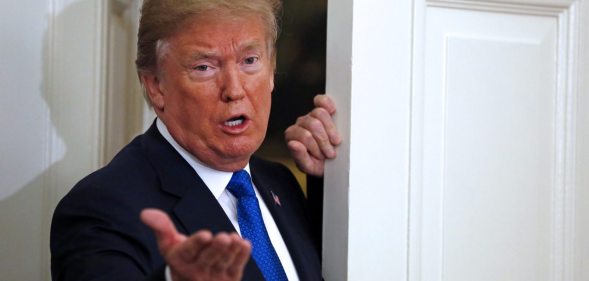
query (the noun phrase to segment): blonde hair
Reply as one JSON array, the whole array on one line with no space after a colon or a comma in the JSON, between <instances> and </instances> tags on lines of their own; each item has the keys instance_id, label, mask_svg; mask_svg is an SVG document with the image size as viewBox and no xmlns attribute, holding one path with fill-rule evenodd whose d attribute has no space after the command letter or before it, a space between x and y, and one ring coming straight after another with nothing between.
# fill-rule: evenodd
<instances>
[{"instance_id":1,"label":"blonde hair","mask_svg":"<svg viewBox=\"0 0 589 281\"><path fill-rule=\"evenodd\" d=\"M265 24L267 35L269 48L274 58L275 52L275 45L278 35L278 16L281 10L281 0L145 0L142 7L138 34L136 66L138 74L145 72L153 72L157 69L158 55L158 47L164 44L166 39L171 36L188 20L197 17L201 14L211 13L223 11L227 11L230 15L238 17L242 14L246 13L259 15Z\"/></svg>"}]
</instances>

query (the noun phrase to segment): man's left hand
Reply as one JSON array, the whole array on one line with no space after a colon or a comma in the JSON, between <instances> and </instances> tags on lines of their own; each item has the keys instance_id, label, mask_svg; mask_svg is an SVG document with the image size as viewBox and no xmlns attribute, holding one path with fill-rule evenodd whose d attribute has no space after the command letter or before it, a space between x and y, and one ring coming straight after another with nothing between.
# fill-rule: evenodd
<instances>
[{"instance_id":1,"label":"man's left hand","mask_svg":"<svg viewBox=\"0 0 589 281\"><path fill-rule=\"evenodd\" d=\"M324 163L326 159L331 159L336 157L336 148L341 142L341 138L332 118L336 111L335 103L327 95L317 95L314 99L315 108L311 112L306 115L299 117L294 125L290 126L285 132L285 139L293 157L299 169L307 174L315 176L322 176L324 171Z\"/></svg>"}]
</instances>

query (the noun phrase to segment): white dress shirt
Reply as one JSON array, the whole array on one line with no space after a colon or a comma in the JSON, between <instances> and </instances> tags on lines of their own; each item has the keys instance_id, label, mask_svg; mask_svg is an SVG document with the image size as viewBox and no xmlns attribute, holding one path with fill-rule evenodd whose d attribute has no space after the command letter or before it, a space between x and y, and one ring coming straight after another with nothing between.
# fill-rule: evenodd
<instances>
[{"instance_id":1,"label":"white dress shirt","mask_svg":"<svg viewBox=\"0 0 589 281\"><path fill-rule=\"evenodd\" d=\"M239 234L241 235L237 215L237 200L226 188L231 178L233 173L215 170L205 165L198 159L183 148L173 139L164 123L158 118L155 122L160 133L191 166L210 190ZM279 258L287 276L289 281L298 281L299 279L293 262L283 239L276 224L267 207L264 201L261 197L256 187L252 183L261 211L263 220L272 244ZM169 267L166 267L166 279L170 281L172 280ZM248 163L244 169L251 174Z\"/></svg>"}]
</instances>

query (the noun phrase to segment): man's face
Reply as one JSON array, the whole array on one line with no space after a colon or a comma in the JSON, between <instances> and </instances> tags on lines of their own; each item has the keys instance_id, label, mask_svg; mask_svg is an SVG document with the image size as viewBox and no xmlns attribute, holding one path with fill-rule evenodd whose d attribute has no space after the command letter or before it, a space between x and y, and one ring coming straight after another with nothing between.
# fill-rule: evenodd
<instances>
[{"instance_id":1,"label":"man's face","mask_svg":"<svg viewBox=\"0 0 589 281\"><path fill-rule=\"evenodd\" d=\"M166 125L174 139L185 149L207 165L218 170L233 171L243 168L261 144L265 136L270 110L274 67L272 55L269 50L266 33L260 17L249 15L231 19L227 17L210 15L200 17L187 23L160 48L160 58L156 75L144 75L143 79L157 115Z\"/></svg>"}]
</instances>

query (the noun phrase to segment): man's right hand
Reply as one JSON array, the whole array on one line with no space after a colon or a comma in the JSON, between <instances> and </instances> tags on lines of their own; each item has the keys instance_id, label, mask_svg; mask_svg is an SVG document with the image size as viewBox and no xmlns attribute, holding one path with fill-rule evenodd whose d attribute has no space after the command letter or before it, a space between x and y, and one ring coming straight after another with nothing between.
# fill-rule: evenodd
<instances>
[{"instance_id":1,"label":"man's right hand","mask_svg":"<svg viewBox=\"0 0 589 281\"><path fill-rule=\"evenodd\" d=\"M153 209L146 209L141 212L141 220L154 231L160 251L171 271L173 281L234 281L241 280L244 268L250 256L251 250L251 244L236 233L219 233L213 236L210 231L202 230L188 237L178 232L167 214L159 210Z\"/></svg>"}]
</instances>

